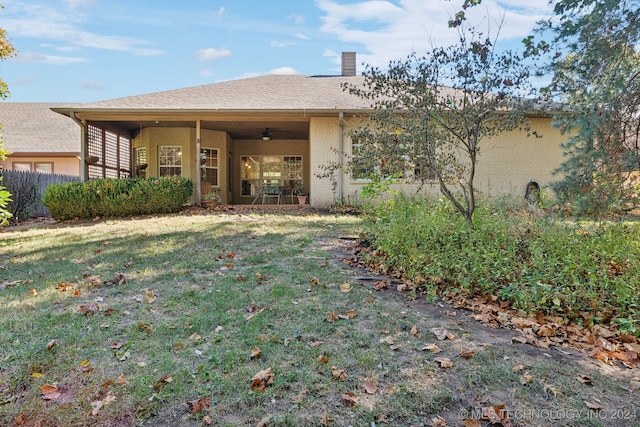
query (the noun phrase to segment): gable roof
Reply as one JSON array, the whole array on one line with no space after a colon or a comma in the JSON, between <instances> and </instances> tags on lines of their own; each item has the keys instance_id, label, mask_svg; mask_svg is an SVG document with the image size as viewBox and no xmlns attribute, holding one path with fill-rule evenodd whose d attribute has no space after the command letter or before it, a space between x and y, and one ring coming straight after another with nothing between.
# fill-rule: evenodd
<instances>
[{"instance_id":1,"label":"gable roof","mask_svg":"<svg viewBox=\"0 0 640 427\"><path fill-rule=\"evenodd\" d=\"M172 111L222 110L227 111L295 111L362 110L370 108L370 103L350 94L341 87L342 83L358 84L363 82L363 76L315 76L293 75L266 75L264 76L227 81L199 86L140 95L84 104L70 105L54 109L62 113L73 111L151 111L155 110Z\"/></svg>"},{"instance_id":2,"label":"gable roof","mask_svg":"<svg viewBox=\"0 0 640 427\"><path fill-rule=\"evenodd\" d=\"M54 112L50 108L60 104L42 103L24 103L0 102L0 123L2 127L0 132L3 136L5 149L14 154L29 154L50 153L76 155L80 153L81 133L80 127L72 120Z\"/></svg>"}]
</instances>

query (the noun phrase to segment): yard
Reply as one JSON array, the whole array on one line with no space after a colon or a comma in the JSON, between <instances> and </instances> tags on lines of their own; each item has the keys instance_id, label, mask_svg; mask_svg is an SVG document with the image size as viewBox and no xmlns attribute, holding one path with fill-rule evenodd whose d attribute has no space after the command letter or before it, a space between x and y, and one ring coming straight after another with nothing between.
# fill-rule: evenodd
<instances>
[{"instance_id":1,"label":"yard","mask_svg":"<svg viewBox=\"0 0 640 427\"><path fill-rule=\"evenodd\" d=\"M344 260L353 258L352 246L362 227L362 217L297 211L282 212L233 211L215 213L187 212L176 215L47 224L32 227L3 229L0 240L0 425L17 426L258 426L512 426L636 426L640 415L640 371L616 361L608 365L577 349L564 346L536 347L521 342L519 331L489 327L476 320L476 313L400 291L403 283L351 265Z\"/></svg>"}]
</instances>

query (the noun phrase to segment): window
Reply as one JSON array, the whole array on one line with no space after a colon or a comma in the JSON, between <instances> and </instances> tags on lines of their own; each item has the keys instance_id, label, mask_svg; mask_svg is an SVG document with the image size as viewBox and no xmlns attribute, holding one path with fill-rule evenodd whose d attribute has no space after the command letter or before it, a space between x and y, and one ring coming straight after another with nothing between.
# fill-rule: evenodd
<instances>
[{"instance_id":1,"label":"window","mask_svg":"<svg viewBox=\"0 0 640 427\"><path fill-rule=\"evenodd\" d=\"M35 172L42 173L52 174L53 172L53 163L51 162L36 162L35 165Z\"/></svg>"},{"instance_id":2,"label":"window","mask_svg":"<svg viewBox=\"0 0 640 427\"><path fill-rule=\"evenodd\" d=\"M218 149L203 148L200 153L201 171L201 182L202 184L201 189L203 195L212 192L213 188L219 186Z\"/></svg>"},{"instance_id":3,"label":"window","mask_svg":"<svg viewBox=\"0 0 640 427\"><path fill-rule=\"evenodd\" d=\"M242 196L254 196L258 194L259 188L267 184L273 184L284 187L288 190L292 190L303 185L303 160L302 156L287 155L283 156L241 156L241 174Z\"/></svg>"},{"instance_id":4,"label":"window","mask_svg":"<svg viewBox=\"0 0 640 427\"><path fill-rule=\"evenodd\" d=\"M12 165L13 170L16 171L30 172L31 170L31 163L27 162L13 162Z\"/></svg>"},{"instance_id":5,"label":"window","mask_svg":"<svg viewBox=\"0 0 640 427\"><path fill-rule=\"evenodd\" d=\"M372 156L366 156L366 137L362 136L353 136L351 139L351 175L353 179L360 180L369 179L374 171L374 166L372 160Z\"/></svg>"},{"instance_id":6,"label":"window","mask_svg":"<svg viewBox=\"0 0 640 427\"><path fill-rule=\"evenodd\" d=\"M159 176L182 175L182 150L181 146L159 146Z\"/></svg>"},{"instance_id":7,"label":"window","mask_svg":"<svg viewBox=\"0 0 640 427\"><path fill-rule=\"evenodd\" d=\"M147 151L146 147L142 147L134 149L135 177L146 178L146 169L148 166L147 155Z\"/></svg>"}]
</instances>

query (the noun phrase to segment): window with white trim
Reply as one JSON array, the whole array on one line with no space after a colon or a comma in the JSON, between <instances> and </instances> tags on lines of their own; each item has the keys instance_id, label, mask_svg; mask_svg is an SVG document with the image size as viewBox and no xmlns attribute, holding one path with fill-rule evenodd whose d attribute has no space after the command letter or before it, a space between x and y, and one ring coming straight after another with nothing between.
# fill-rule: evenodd
<instances>
[{"instance_id":1,"label":"window with white trim","mask_svg":"<svg viewBox=\"0 0 640 427\"><path fill-rule=\"evenodd\" d=\"M159 176L182 175L182 146L159 146Z\"/></svg>"},{"instance_id":2,"label":"window with white trim","mask_svg":"<svg viewBox=\"0 0 640 427\"><path fill-rule=\"evenodd\" d=\"M213 148L202 148L200 154L201 176L201 188L202 194L210 193L215 188L219 187L219 165L218 150Z\"/></svg>"}]
</instances>

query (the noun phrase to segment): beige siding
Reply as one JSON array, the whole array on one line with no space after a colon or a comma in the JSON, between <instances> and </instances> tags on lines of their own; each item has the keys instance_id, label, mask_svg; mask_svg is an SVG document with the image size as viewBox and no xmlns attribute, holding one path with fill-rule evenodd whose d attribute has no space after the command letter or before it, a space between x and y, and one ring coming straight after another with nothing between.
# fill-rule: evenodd
<instances>
[{"instance_id":1,"label":"beige siding","mask_svg":"<svg viewBox=\"0 0 640 427\"><path fill-rule=\"evenodd\" d=\"M328 178L320 178L317 176L325 173L321 166L333 163L337 163L341 160L338 154L340 138L340 128L339 121L337 117L331 118L312 118L310 122L310 131L311 189L309 197L310 203L314 206L328 206L334 203L339 197L334 193L332 180ZM348 139L344 138L345 147ZM335 174L340 174L339 169Z\"/></svg>"},{"instance_id":2,"label":"beige siding","mask_svg":"<svg viewBox=\"0 0 640 427\"><path fill-rule=\"evenodd\" d=\"M526 136L526 132L519 131L509 132L492 139L486 139L481 142L475 184L480 194L492 196L505 195L524 196L526 184L530 181L535 181L542 187L557 179L552 172L561 164L563 157L560 144L568 139L556 129L551 127L549 119L539 118L531 120L532 127L543 137ZM342 198L333 192L331 180L327 178L321 179L315 175L322 173L321 165L339 162L340 158L338 154L340 129L337 118L312 118L310 130L312 166L312 204L319 206L330 205L341 198L348 203L358 203L362 201L361 196L362 187L368 182L353 180L347 172L342 174ZM359 125L356 119L347 119L344 126L343 161L347 162L350 155L351 142L347 132ZM414 183L400 183L391 187L408 195L414 195L420 186ZM439 188L436 182L428 182L420 189L424 194L439 195Z\"/></svg>"},{"instance_id":3,"label":"beige siding","mask_svg":"<svg viewBox=\"0 0 640 427\"><path fill-rule=\"evenodd\" d=\"M79 158L75 156L71 157L48 157L44 156L40 157L8 156L5 160L0 162L3 169L12 170L14 162L25 163L31 163L31 170L34 171L34 163L53 163L53 173L63 175L79 176L80 164Z\"/></svg>"}]
</instances>

